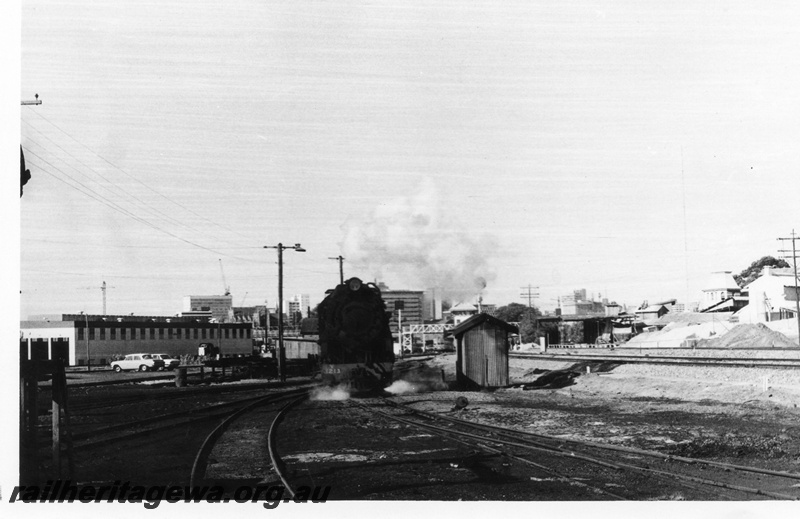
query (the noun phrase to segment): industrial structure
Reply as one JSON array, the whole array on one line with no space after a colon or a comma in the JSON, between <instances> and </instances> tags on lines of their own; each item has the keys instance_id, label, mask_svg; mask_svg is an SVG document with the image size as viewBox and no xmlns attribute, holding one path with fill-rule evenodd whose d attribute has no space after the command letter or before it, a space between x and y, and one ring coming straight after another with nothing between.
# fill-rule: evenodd
<instances>
[{"instance_id":1,"label":"industrial structure","mask_svg":"<svg viewBox=\"0 0 800 519\"><path fill-rule=\"evenodd\" d=\"M248 323L225 323L187 317L145 316L104 316L80 314L65 314L60 321L20 321L20 358L34 360L61 360L69 365L101 365L107 365L114 357L132 353L165 353L176 356L197 354L200 343L210 343L219 348L222 356L248 355L252 353L252 325Z\"/></svg>"}]
</instances>

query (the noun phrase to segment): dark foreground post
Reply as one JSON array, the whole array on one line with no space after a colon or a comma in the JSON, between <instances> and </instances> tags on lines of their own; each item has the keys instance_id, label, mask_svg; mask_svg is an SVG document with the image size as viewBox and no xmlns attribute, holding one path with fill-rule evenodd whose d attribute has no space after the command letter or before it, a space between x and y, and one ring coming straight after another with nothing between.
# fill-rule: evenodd
<instances>
[{"instance_id":1,"label":"dark foreground post","mask_svg":"<svg viewBox=\"0 0 800 519\"><path fill-rule=\"evenodd\" d=\"M183 367L177 367L175 375L175 386L179 388L186 386L187 382L187 368Z\"/></svg>"}]
</instances>

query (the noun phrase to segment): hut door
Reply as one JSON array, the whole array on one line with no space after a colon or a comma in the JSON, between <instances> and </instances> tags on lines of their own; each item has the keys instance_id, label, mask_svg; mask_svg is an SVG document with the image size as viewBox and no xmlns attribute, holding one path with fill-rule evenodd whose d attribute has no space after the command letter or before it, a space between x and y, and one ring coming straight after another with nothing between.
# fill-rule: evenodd
<instances>
[{"instance_id":1,"label":"hut door","mask_svg":"<svg viewBox=\"0 0 800 519\"><path fill-rule=\"evenodd\" d=\"M485 342L487 367L486 371L487 375L486 385L489 387L502 387L508 385L508 352L506 343L507 333L503 330L495 328L491 328L486 331L489 336Z\"/></svg>"},{"instance_id":2,"label":"hut door","mask_svg":"<svg viewBox=\"0 0 800 519\"><path fill-rule=\"evenodd\" d=\"M465 333L463 338L464 372L467 379L481 387L500 387L508 385L508 361L506 343L506 332L490 326L481 325Z\"/></svg>"}]
</instances>

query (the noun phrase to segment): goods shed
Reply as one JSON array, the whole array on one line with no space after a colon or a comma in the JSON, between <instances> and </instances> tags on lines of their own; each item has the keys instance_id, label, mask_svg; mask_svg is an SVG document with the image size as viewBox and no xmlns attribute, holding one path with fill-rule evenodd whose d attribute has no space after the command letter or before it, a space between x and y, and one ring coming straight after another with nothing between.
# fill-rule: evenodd
<instances>
[{"instance_id":1,"label":"goods shed","mask_svg":"<svg viewBox=\"0 0 800 519\"><path fill-rule=\"evenodd\" d=\"M456 339L457 347L456 374L459 385L466 387L503 387L509 384L508 354L509 348L509 334L518 333L517 327L503 321L485 313L481 313L473 316L453 328L451 332Z\"/></svg>"}]
</instances>

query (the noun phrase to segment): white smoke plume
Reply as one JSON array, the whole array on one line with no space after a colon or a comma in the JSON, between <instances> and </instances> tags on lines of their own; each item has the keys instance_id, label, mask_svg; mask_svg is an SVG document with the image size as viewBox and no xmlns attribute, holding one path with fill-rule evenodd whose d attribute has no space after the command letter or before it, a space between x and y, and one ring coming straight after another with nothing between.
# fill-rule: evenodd
<instances>
[{"instance_id":1,"label":"white smoke plume","mask_svg":"<svg viewBox=\"0 0 800 519\"><path fill-rule=\"evenodd\" d=\"M344 235L342 250L352 269L364 272L374 279L383 280L387 274L404 284L406 289L441 288L441 296L454 302L473 300L497 276L488 262L497 246L493 236L478 236L466 229L456 229L457 217L441 216L442 206L435 185L427 179L422 182L420 191L414 195L394 199L380 205L362 221L348 221L343 225Z\"/></svg>"},{"instance_id":2,"label":"white smoke plume","mask_svg":"<svg viewBox=\"0 0 800 519\"><path fill-rule=\"evenodd\" d=\"M428 380L406 380L402 379L394 381L391 385L385 388L385 391L394 395L400 395L422 393L436 391L442 391L447 389L447 384L440 379L433 378Z\"/></svg>"},{"instance_id":3,"label":"white smoke plume","mask_svg":"<svg viewBox=\"0 0 800 519\"><path fill-rule=\"evenodd\" d=\"M329 386L323 386L313 389L309 398L313 401L337 401L348 400L350 397L350 393L345 387L341 386L327 387Z\"/></svg>"}]
</instances>

